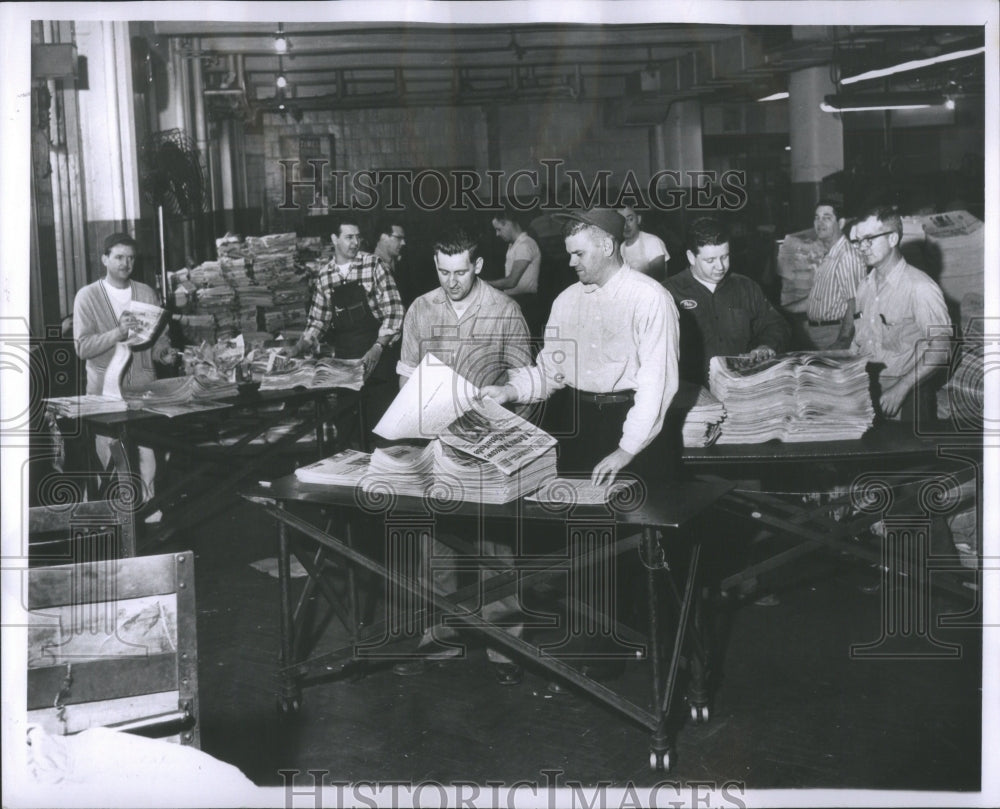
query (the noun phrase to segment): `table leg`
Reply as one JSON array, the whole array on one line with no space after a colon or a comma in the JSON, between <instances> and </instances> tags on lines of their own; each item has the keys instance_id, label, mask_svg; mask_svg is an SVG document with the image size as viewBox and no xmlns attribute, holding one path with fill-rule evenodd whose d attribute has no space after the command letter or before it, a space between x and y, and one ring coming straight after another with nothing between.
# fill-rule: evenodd
<instances>
[{"instance_id":1,"label":"table leg","mask_svg":"<svg viewBox=\"0 0 1000 809\"><path fill-rule=\"evenodd\" d=\"M656 569L651 560L655 558L655 531L649 527L643 527L642 532L641 557L646 560L647 611L649 616L650 653L652 665L652 703L659 719L651 741L650 752L650 767L655 770L669 771L672 763L672 748L671 741L667 734L665 718L660 707L664 688L663 682L659 605L657 585Z\"/></svg>"},{"instance_id":2,"label":"table leg","mask_svg":"<svg viewBox=\"0 0 1000 809\"><path fill-rule=\"evenodd\" d=\"M706 603L707 599L706 588L696 580L691 630L694 634L689 652L689 672L688 697L691 719L696 723L704 723L710 719L708 685L710 662L710 641L707 630Z\"/></svg>"},{"instance_id":3,"label":"table leg","mask_svg":"<svg viewBox=\"0 0 1000 809\"><path fill-rule=\"evenodd\" d=\"M658 724L651 741L650 766L655 770L669 771L673 763L673 746L677 723L672 721L672 710L676 683L687 632L693 622L693 608L696 598L698 573L701 545L696 541L692 547L677 623L666 679L662 689L662 695L659 694L659 667L654 674L658 695ZM644 528L643 542L647 553L647 581L651 591L655 595L655 577L657 566L651 562L657 555L653 552L656 541L654 529ZM651 635L652 653L655 667L660 653L659 617L654 610L651 614ZM668 577L672 575L669 568L663 568L663 574Z\"/></svg>"},{"instance_id":4,"label":"table leg","mask_svg":"<svg viewBox=\"0 0 1000 809\"><path fill-rule=\"evenodd\" d=\"M294 628L292 617L291 599L290 551L286 524L278 519L278 565L280 596L280 664L282 672L280 688L277 699L279 711L286 716L297 713L301 706L301 689L295 677L286 672L293 662ZM284 504L277 504L278 509L284 510Z\"/></svg>"}]
</instances>

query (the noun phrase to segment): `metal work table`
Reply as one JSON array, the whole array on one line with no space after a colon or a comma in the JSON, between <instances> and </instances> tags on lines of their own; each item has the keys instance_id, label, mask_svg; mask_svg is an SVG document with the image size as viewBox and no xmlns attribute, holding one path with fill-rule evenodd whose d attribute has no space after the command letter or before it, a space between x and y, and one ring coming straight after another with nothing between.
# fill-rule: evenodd
<instances>
[{"instance_id":1,"label":"metal work table","mask_svg":"<svg viewBox=\"0 0 1000 809\"><path fill-rule=\"evenodd\" d=\"M676 695L682 655L688 659L688 700L694 721L708 720L707 653L699 617L703 591L699 584L699 562L704 535L698 528L702 518L733 484L719 481L691 481L657 488L655 496L597 506L559 506L521 500L501 505L485 505L433 497L424 498L365 493L356 487L303 484L293 475L243 488L240 494L277 520L281 618L280 682L279 707L283 712L298 712L306 680L329 674L339 664L339 675L363 671L368 643L384 637L385 626L360 629L353 571L358 568L375 573L402 594L429 599L416 617L430 626L437 615L484 635L491 645L534 663L554 679L570 683L651 731L650 766L670 770L674 756L674 742L679 724ZM539 579L595 575L608 560L635 549L644 563L648 635L629 634L650 664L652 689L649 705L636 704L545 649L513 636L480 616L480 607ZM516 552L510 557L483 556L439 527L457 522L482 525L487 522L564 524L566 545L555 553L527 554ZM449 593L421 584L391 561L377 558L382 547L430 548L430 536L453 547L467 563L498 571L484 581ZM353 644L346 649L318 653L307 615L309 596L319 591L351 633ZM345 604L322 574L332 556L348 565L349 603ZM298 559L310 576L293 608L290 554ZM668 597L677 611L676 628L670 632L664 613ZM584 598L566 600L575 615L593 608Z\"/></svg>"},{"instance_id":2,"label":"metal work table","mask_svg":"<svg viewBox=\"0 0 1000 809\"><path fill-rule=\"evenodd\" d=\"M120 482L138 481L134 458L138 445L166 451L191 464L185 475L169 485L158 488L154 497L142 506L137 519L162 508L163 522L148 527L146 543L163 541L181 529L211 517L227 505L226 497L248 476L267 474L276 455L293 447L306 433L315 432L314 458L322 458L334 450L323 426L332 419L361 421L358 391L329 388L308 390L299 388L285 391L257 391L217 400L225 407L195 411L171 417L136 409L115 413L89 415L79 418L77 428L82 439L92 445L94 435L106 435L119 441L128 469L118 471ZM271 442L261 440L275 427L291 420L298 423ZM182 508L172 507L182 493L185 497ZM339 445L344 438L340 435L335 443Z\"/></svg>"},{"instance_id":3,"label":"metal work table","mask_svg":"<svg viewBox=\"0 0 1000 809\"><path fill-rule=\"evenodd\" d=\"M983 434L946 431L916 433L912 424L880 422L859 439L850 441L716 445L684 450L683 461L687 471L735 482L734 489L720 501L720 508L737 518L763 526L795 543L789 549L722 580L723 592L817 549L825 548L882 567L886 587L915 572L923 583L969 598L974 594L955 575L961 568L956 563L934 557L929 548L930 521L937 516L946 516L973 501L981 513ZM878 524L885 532L880 548L856 539ZM808 493L821 492L832 484L838 486L836 494L817 502ZM905 571L899 557L905 552L909 558Z\"/></svg>"}]
</instances>

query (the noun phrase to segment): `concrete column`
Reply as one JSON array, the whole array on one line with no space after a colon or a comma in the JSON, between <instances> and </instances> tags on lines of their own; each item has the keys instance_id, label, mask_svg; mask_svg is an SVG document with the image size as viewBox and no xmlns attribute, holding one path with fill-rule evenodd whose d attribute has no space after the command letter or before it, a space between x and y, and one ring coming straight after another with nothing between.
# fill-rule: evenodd
<instances>
[{"instance_id":1,"label":"concrete column","mask_svg":"<svg viewBox=\"0 0 1000 809\"><path fill-rule=\"evenodd\" d=\"M811 224L815 204L820 194L820 183L824 177L842 170L844 166L843 131L839 116L821 111L820 104L826 95L834 93L835 89L828 66L818 66L794 72L789 77L789 126L791 153L791 209L794 219L792 223L793 230L805 229Z\"/></svg>"},{"instance_id":2,"label":"concrete column","mask_svg":"<svg viewBox=\"0 0 1000 809\"><path fill-rule=\"evenodd\" d=\"M652 128L650 158L652 174L661 170L692 171L702 171L704 167L702 140L701 102L697 100L683 100L671 104L666 120Z\"/></svg>"},{"instance_id":3,"label":"concrete column","mask_svg":"<svg viewBox=\"0 0 1000 809\"><path fill-rule=\"evenodd\" d=\"M666 120L650 129L650 180L661 171L673 172L669 175L658 178L656 189L657 199L650 201L654 206L674 209L681 208L692 198L691 191L692 183L700 182L688 173L704 171L704 162L702 142L702 110L700 101L694 99L673 102L670 106Z\"/></svg>"},{"instance_id":4,"label":"concrete column","mask_svg":"<svg viewBox=\"0 0 1000 809\"><path fill-rule=\"evenodd\" d=\"M76 39L79 55L87 59L90 86L78 92L79 124L84 192L86 199L88 258L94 268L101 239L117 229L133 229L140 215L136 131L132 93L132 72L128 22L84 22L76 23Z\"/></svg>"}]
</instances>

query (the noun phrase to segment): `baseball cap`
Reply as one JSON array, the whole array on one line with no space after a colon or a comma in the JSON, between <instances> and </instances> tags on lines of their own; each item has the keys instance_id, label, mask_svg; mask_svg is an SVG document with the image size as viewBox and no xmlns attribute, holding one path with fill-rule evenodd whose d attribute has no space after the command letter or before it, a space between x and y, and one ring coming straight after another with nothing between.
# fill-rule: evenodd
<instances>
[{"instance_id":1,"label":"baseball cap","mask_svg":"<svg viewBox=\"0 0 1000 809\"><path fill-rule=\"evenodd\" d=\"M618 241L622 241L625 220L616 210L607 208L593 208L586 210L579 210L567 211L551 214L555 218L565 220L576 221L595 226L606 232Z\"/></svg>"},{"instance_id":2,"label":"baseball cap","mask_svg":"<svg viewBox=\"0 0 1000 809\"><path fill-rule=\"evenodd\" d=\"M103 242L103 251L106 255L115 245L126 245L135 248L137 243L128 233L120 232L116 232L105 238Z\"/></svg>"}]
</instances>

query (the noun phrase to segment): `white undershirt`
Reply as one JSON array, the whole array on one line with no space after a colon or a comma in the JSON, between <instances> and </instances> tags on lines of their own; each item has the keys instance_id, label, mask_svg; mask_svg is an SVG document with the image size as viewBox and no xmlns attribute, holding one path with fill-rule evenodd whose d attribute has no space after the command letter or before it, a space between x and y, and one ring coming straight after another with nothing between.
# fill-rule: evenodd
<instances>
[{"instance_id":1,"label":"white undershirt","mask_svg":"<svg viewBox=\"0 0 1000 809\"><path fill-rule=\"evenodd\" d=\"M701 284L714 294L717 287L717 283L711 283L700 280L702 279L694 278Z\"/></svg>"},{"instance_id":2,"label":"white undershirt","mask_svg":"<svg viewBox=\"0 0 1000 809\"><path fill-rule=\"evenodd\" d=\"M108 283L105 279L101 279L104 289L107 294L116 318L120 319L122 315L127 309L132 300L132 288L131 284L122 289L115 287Z\"/></svg>"},{"instance_id":3,"label":"white undershirt","mask_svg":"<svg viewBox=\"0 0 1000 809\"><path fill-rule=\"evenodd\" d=\"M458 319L460 320L464 313L471 305L470 295L460 301L448 299Z\"/></svg>"}]
</instances>

